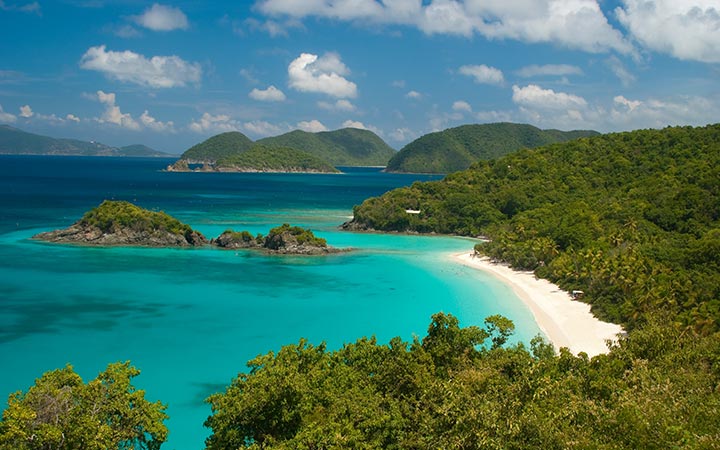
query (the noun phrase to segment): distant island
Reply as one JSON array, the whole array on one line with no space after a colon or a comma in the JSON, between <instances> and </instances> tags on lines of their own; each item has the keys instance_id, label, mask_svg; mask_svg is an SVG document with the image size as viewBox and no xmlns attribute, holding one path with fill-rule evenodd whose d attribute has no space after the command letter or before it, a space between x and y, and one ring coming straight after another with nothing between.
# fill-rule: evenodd
<instances>
[{"instance_id":1,"label":"distant island","mask_svg":"<svg viewBox=\"0 0 720 450\"><path fill-rule=\"evenodd\" d=\"M184 152L175 163L168 166L167 171L180 172L277 172L334 173L337 166L370 166L385 167L386 172L413 173L448 173L469 168L474 162L496 158L524 148L530 148L587 137L599 135L597 131L587 130L564 131L556 130L543 130L527 124L503 123L465 125L427 134L406 145L403 149L397 152L371 131L351 128L315 133L297 130L277 136L264 138L254 142L240 131L223 132L193 146Z\"/></svg>"},{"instance_id":2,"label":"distant island","mask_svg":"<svg viewBox=\"0 0 720 450\"><path fill-rule=\"evenodd\" d=\"M502 123L464 125L425 135L408 144L392 157L387 164L386 171L391 172L426 173L449 173L466 169L474 162L497 158L524 148L533 148L549 144L568 141L580 138L598 135L598 132L589 130L564 131L554 130L543 130L527 124Z\"/></svg>"},{"instance_id":3,"label":"distant island","mask_svg":"<svg viewBox=\"0 0 720 450\"><path fill-rule=\"evenodd\" d=\"M258 235L254 237L247 231L237 232L228 229L217 238L210 241L202 234L164 212L155 212L137 206L125 201L106 201L85 213L82 218L66 229L40 233L32 239L55 243L63 243L92 246L186 247L197 247L212 245L225 249L257 249L273 254L298 255L319 255L348 251L328 246L325 239L316 237L311 230L287 224L271 229L267 236Z\"/></svg>"},{"instance_id":4,"label":"distant island","mask_svg":"<svg viewBox=\"0 0 720 450\"><path fill-rule=\"evenodd\" d=\"M85 141L73 139L60 139L31 133L6 125L0 125L0 154L13 155L43 155L66 156L109 156L132 157L170 157L170 154L158 151L144 145L138 144L121 147L113 147L94 141Z\"/></svg>"},{"instance_id":5,"label":"distant island","mask_svg":"<svg viewBox=\"0 0 720 450\"><path fill-rule=\"evenodd\" d=\"M190 171L205 172L274 172L337 173L336 166L385 166L387 162L396 152L379 137L370 131L351 128L346 128L334 131L314 133L297 130L278 136L261 139L255 142L243 134L237 131L221 133L193 146L184 152L176 162L168 167L167 171L184 172Z\"/></svg>"},{"instance_id":6,"label":"distant island","mask_svg":"<svg viewBox=\"0 0 720 450\"><path fill-rule=\"evenodd\" d=\"M236 152L226 152L222 151L216 152L217 159L213 162L204 161L201 167L191 169L187 160L181 159L167 167L167 171L178 172L198 171L207 172L252 172L275 173L340 173L337 169L325 161L306 152L290 148L280 147L268 147L257 144L252 144L249 148ZM210 139L203 143L209 146L208 141L219 140L226 142L233 142L234 137L225 135L232 133L226 133Z\"/></svg>"}]
</instances>

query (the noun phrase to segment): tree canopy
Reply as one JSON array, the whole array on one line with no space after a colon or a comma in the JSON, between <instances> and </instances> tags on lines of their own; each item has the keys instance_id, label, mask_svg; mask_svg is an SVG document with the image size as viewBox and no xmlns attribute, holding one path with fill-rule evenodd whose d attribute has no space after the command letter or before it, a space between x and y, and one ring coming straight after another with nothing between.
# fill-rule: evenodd
<instances>
[{"instance_id":1,"label":"tree canopy","mask_svg":"<svg viewBox=\"0 0 720 450\"><path fill-rule=\"evenodd\" d=\"M475 327L461 328L456 317L440 313L433 316L426 337L407 343L396 337L386 345L377 343L374 338L362 338L335 351L328 351L324 345L313 346L304 340L249 361L249 373L241 373L226 390L208 398L213 413L204 424L213 431L206 443L207 449L418 449L437 448L460 449L564 449L573 448L618 449L715 448L720 442L720 394L716 387L720 378L717 357L720 352L719 336L699 340L651 320L628 337L622 338L610 354L588 359L585 355L575 356L564 350L556 357L551 346L536 338L529 349L521 344L506 347L502 344L512 330L512 321L498 316L488 317L485 329Z\"/></svg>"},{"instance_id":2,"label":"tree canopy","mask_svg":"<svg viewBox=\"0 0 720 450\"><path fill-rule=\"evenodd\" d=\"M76 374L71 366L45 373L27 391L11 394L0 424L0 450L15 450L80 449L87 450L128 449L159 449L167 437L165 406L158 402L150 402L145 399L145 392L134 387L130 381L141 373L127 362L110 364L97 378L86 383Z\"/></svg>"},{"instance_id":3,"label":"tree canopy","mask_svg":"<svg viewBox=\"0 0 720 450\"><path fill-rule=\"evenodd\" d=\"M163 230L173 234L185 236L193 232L190 226L161 211L157 212L144 209L126 201L119 201L105 200L98 206L86 212L80 220L79 224L97 227L104 232L111 232L118 229L128 227L138 231L144 231Z\"/></svg>"}]
</instances>

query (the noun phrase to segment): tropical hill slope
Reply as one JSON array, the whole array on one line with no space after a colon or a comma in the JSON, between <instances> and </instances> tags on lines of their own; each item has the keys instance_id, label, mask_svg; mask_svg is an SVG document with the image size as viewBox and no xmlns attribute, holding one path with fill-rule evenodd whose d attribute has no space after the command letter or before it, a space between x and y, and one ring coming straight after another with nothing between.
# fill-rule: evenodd
<instances>
[{"instance_id":1,"label":"tropical hill slope","mask_svg":"<svg viewBox=\"0 0 720 450\"><path fill-rule=\"evenodd\" d=\"M720 124L700 128L683 127L610 134L516 152L496 160L477 162L469 169L449 175L443 181L414 184L368 200L355 208L350 228L485 235L492 241L477 248L480 252L517 268L531 270L567 289L585 290L585 298L600 317L633 328L653 312L666 310L677 324L703 333L720 329ZM420 210L419 214L406 214L407 209Z\"/></svg>"},{"instance_id":2,"label":"tropical hill slope","mask_svg":"<svg viewBox=\"0 0 720 450\"><path fill-rule=\"evenodd\" d=\"M532 148L553 143L566 141L600 134L594 131L579 130L566 132L555 130L542 130L528 124L502 123L466 125L425 135L408 144L389 161L386 170L392 172L437 173L448 173L468 168L475 161L496 158L523 148Z\"/></svg>"},{"instance_id":3,"label":"tropical hill slope","mask_svg":"<svg viewBox=\"0 0 720 450\"><path fill-rule=\"evenodd\" d=\"M27 132L7 125L0 125L0 154L56 155L67 156L129 156L152 157L166 157L170 155L139 144L118 148L109 146L96 142L89 142L73 139L59 139Z\"/></svg>"},{"instance_id":4,"label":"tropical hill slope","mask_svg":"<svg viewBox=\"0 0 720 450\"><path fill-rule=\"evenodd\" d=\"M218 160L215 165L215 170L219 171L246 172L261 172L338 173L340 172L325 161L310 154L293 148L271 147L255 144L249 149L243 152L226 156Z\"/></svg>"},{"instance_id":5,"label":"tropical hill slope","mask_svg":"<svg viewBox=\"0 0 720 450\"><path fill-rule=\"evenodd\" d=\"M379 137L371 131L353 128L345 128L340 130L313 133L297 130L278 136L261 139L256 142L269 147L289 147L304 151L324 160L335 166L385 166L390 158L397 152L390 147Z\"/></svg>"},{"instance_id":6,"label":"tropical hill slope","mask_svg":"<svg viewBox=\"0 0 720 450\"><path fill-rule=\"evenodd\" d=\"M180 160L192 163L206 163L213 164L218 160L247 150L253 145L253 141L243 134L236 131L219 134L211 137L187 150L180 156Z\"/></svg>"}]
</instances>

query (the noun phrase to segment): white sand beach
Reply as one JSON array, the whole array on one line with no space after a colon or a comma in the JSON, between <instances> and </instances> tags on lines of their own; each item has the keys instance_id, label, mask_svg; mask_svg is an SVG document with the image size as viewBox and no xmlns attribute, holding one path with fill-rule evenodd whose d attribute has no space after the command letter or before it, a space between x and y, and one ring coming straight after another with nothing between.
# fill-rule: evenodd
<instances>
[{"instance_id":1,"label":"white sand beach","mask_svg":"<svg viewBox=\"0 0 720 450\"><path fill-rule=\"evenodd\" d=\"M608 352L606 340L616 341L618 334L623 332L622 327L618 325L601 321L592 315L589 304L573 300L570 294L562 290L557 286L546 280L536 278L532 272L520 272L499 264L492 263L488 258L474 257L472 253L464 253L453 255L455 259L463 264L486 272L507 283L531 311L538 325L557 350L566 346L574 355L584 351L589 357Z\"/></svg>"}]
</instances>

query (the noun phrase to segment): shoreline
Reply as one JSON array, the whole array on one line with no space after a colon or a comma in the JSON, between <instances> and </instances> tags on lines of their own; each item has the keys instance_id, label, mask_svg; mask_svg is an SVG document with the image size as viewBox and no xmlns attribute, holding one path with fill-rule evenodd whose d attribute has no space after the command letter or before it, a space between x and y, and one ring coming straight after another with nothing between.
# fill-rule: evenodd
<instances>
[{"instance_id":1,"label":"shoreline","mask_svg":"<svg viewBox=\"0 0 720 450\"><path fill-rule=\"evenodd\" d=\"M605 341L617 341L617 335L624 331L620 325L601 321L592 315L589 304L573 300L569 294L547 280L536 278L532 272L520 272L503 265L491 262L487 257L474 257L472 253L465 252L457 254L452 254L452 258L463 265L480 270L496 278L511 287L513 291L530 310L538 326L557 351L565 346L575 355L584 352L590 357L609 352Z\"/></svg>"}]
</instances>

